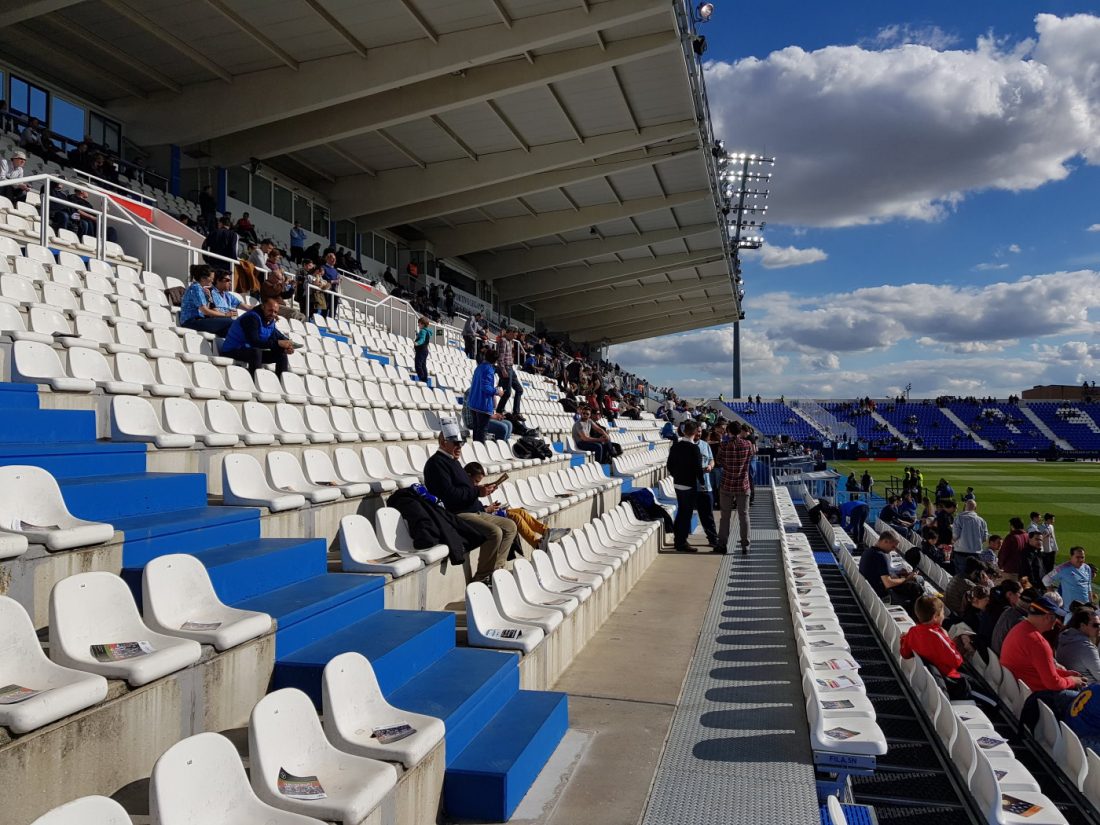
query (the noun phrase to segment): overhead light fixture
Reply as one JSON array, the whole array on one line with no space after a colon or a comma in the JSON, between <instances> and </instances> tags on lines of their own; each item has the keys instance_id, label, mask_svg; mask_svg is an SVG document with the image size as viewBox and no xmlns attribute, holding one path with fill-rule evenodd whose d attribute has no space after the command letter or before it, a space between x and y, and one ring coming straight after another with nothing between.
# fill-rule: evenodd
<instances>
[{"instance_id":1,"label":"overhead light fixture","mask_svg":"<svg viewBox=\"0 0 1100 825\"><path fill-rule=\"evenodd\" d=\"M695 18L696 22L705 23L710 20L715 10L715 3L703 2L696 7L696 13Z\"/></svg>"}]
</instances>

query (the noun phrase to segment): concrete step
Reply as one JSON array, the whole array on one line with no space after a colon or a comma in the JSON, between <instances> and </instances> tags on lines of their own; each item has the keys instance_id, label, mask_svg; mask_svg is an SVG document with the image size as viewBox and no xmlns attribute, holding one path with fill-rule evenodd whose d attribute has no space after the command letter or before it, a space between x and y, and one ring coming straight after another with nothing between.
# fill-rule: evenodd
<instances>
[{"instance_id":1,"label":"concrete step","mask_svg":"<svg viewBox=\"0 0 1100 825\"><path fill-rule=\"evenodd\" d=\"M266 612L277 620L276 647L276 660L319 640L383 608L384 598L384 577L352 574L326 573L257 596L232 603L236 608Z\"/></svg>"},{"instance_id":2,"label":"concrete step","mask_svg":"<svg viewBox=\"0 0 1100 825\"><path fill-rule=\"evenodd\" d=\"M500 710L465 749L447 767L444 784L444 805L449 817L499 822L508 820L563 737L568 727L568 697L563 693L535 691L519 691Z\"/></svg>"},{"instance_id":3,"label":"concrete step","mask_svg":"<svg viewBox=\"0 0 1100 825\"><path fill-rule=\"evenodd\" d=\"M274 677L275 688L295 687L307 692L320 708L322 674L325 666L334 657L346 652L359 652L372 662L383 694L392 691L437 661L455 646L455 615L449 612L394 610L380 610L337 630L309 645L278 657Z\"/></svg>"},{"instance_id":4,"label":"concrete step","mask_svg":"<svg viewBox=\"0 0 1100 825\"><path fill-rule=\"evenodd\" d=\"M109 521L122 518L205 507L207 503L206 476L201 474L132 473L67 479L60 484L67 505L75 516L92 520Z\"/></svg>"}]
</instances>

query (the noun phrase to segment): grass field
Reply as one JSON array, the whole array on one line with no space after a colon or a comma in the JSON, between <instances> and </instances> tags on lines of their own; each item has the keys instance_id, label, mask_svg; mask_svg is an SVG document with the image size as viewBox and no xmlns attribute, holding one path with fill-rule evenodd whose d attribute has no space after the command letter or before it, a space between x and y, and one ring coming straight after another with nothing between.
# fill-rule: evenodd
<instances>
[{"instance_id":1,"label":"grass field","mask_svg":"<svg viewBox=\"0 0 1100 825\"><path fill-rule=\"evenodd\" d=\"M1068 558L1068 549L1076 544L1085 547L1090 561L1095 565L1100 559L1100 464L1028 462L961 462L928 460L918 461L909 460L896 462L831 462L830 466L845 476L854 470L858 478L868 468L875 480L874 492L882 495L892 476L899 479L904 466L917 466L924 475L925 486L932 491L941 476L949 481L960 499L967 486L974 486L979 512L986 520L992 533L1007 534L1009 517L1018 516L1027 524L1030 511L1051 512L1056 516L1055 528L1060 560Z\"/></svg>"}]
</instances>

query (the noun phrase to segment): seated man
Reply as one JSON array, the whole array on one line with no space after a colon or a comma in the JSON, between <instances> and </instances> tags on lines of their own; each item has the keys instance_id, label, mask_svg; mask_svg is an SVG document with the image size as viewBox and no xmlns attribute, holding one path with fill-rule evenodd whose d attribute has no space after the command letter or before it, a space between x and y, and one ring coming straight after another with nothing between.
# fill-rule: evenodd
<instances>
[{"instance_id":1,"label":"seated man","mask_svg":"<svg viewBox=\"0 0 1100 825\"><path fill-rule=\"evenodd\" d=\"M219 337L226 336L236 317L236 311L228 311L216 308L211 290L213 279L211 268L204 264L191 265L190 271L192 282L183 294L179 318L179 322L182 327L203 332L210 332Z\"/></svg>"},{"instance_id":2,"label":"seated man","mask_svg":"<svg viewBox=\"0 0 1100 825\"><path fill-rule=\"evenodd\" d=\"M890 530L884 530L880 535L877 543L863 552L859 562L859 571L880 599L904 606L909 611L914 600L921 595L921 589L914 570L903 576L893 575L890 568L890 554L895 552L900 544L897 535Z\"/></svg>"},{"instance_id":3,"label":"seated man","mask_svg":"<svg viewBox=\"0 0 1100 825\"><path fill-rule=\"evenodd\" d=\"M1081 674L1090 683L1100 682L1100 651L1097 646L1097 641L1100 636L1100 617L1091 607L1074 610L1065 628L1058 638L1056 660L1061 666Z\"/></svg>"},{"instance_id":4,"label":"seated man","mask_svg":"<svg viewBox=\"0 0 1100 825\"><path fill-rule=\"evenodd\" d=\"M274 363L277 376L289 369L288 356L294 352L293 343L275 327L280 303L277 298L268 298L248 312L233 320L221 348L221 356L244 362L252 375L264 364Z\"/></svg>"},{"instance_id":5,"label":"seated man","mask_svg":"<svg viewBox=\"0 0 1100 825\"><path fill-rule=\"evenodd\" d=\"M478 566L472 580L488 584L494 571L505 568L509 550L517 534L517 528L511 519L492 514L502 506L497 501L485 507L478 498L491 495L495 490L495 485L475 485L460 464L462 446L467 438L456 421L448 419L442 422L442 428L438 438L438 451L427 460L424 470L424 480L427 490L442 501L445 507L460 519L467 522L484 536L485 540L481 546Z\"/></svg>"},{"instance_id":6,"label":"seated man","mask_svg":"<svg viewBox=\"0 0 1100 825\"><path fill-rule=\"evenodd\" d=\"M1046 702L1058 719L1062 718L1086 681L1079 673L1057 666L1050 644L1043 635L1055 629L1065 613L1048 598L1040 596L1031 602L1026 618L1014 626L1004 640L1000 654L1000 664L1032 691L1021 714L1021 722L1026 725L1038 718L1034 705L1035 700Z\"/></svg>"},{"instance_id":7,"label":"seated man","mask_svg":"<svg viewBox=\"0 0 1100 825\"><path fill-rule=\"evenodd\" d=\"M603 464L611 460L607 445L610 439L606 431L592 419L592 409L585 405L578 408L579 419L574 423L572 434L577 447L582 450L594 453L597 462Z\"/></svg>"},{"instance_id":8,"label":"seated man","mask_svg":"<svg viewBox=\"0 0 1100 825\"><path fill-rule=\"evenodd\" d=\"M21 181L24 176L24 168L27 158L26 152L20 149L16 149L11 152L9 159L0 158L0 194L9 199L13 204L25 201L29 189L29 185Z\"/></svg>"},{"instance_id":9,"label":"seated man","mask_svg":"<svg viewBox=\"0 0 1100 825\"><path fill-rule=\"evenodd\" d=\"M552 528L539 521L523 508L503 508L496 511L495 515L504 516L512 520L516 525L519 535L534 548L544 549L552 542L558 541L566 536L572 531L568 528ZM484 466L477 462L471 462L463 467L475 487L481 486L485 477Z\"/></svg>"},{"instance_id":10,"label":"seated man","mask_svg":"<svg viewBox=\"0 0 1100 825\"><path fill-rule=\"evenodd\" d=\"M235 318L241 302L237 295L232 291L232 276L229 271L221 269L215 271L214 283L210 291L210 297L213 308L227 314L227 317Z\"/></svg>"}]
</instances>

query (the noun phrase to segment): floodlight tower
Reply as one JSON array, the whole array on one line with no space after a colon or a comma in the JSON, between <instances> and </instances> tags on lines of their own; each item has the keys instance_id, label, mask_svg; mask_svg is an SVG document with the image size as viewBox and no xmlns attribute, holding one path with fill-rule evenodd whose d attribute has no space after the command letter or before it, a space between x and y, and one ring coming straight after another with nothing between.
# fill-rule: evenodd
<instances>
[{"instance_id":1,"label":"floodlight tower","mask_svg":"<svg viewBox=\"0 0 1100 825\"><path fill-rule=\"evenodd\" d=\"M723 191L723 212L726 217L732 252L733 287L740 307L745 295L739 255L741 249L759 249L764 241L762 233L766 224L767 204L763 203L769 196L770 190L763 188L772 177L772 172L763 170L774 167L775 158L762 155L739 153L727 154L719 141L714 148L725 187ZM740 399L742 393L740 332L740 320L734 321L733 396ZM740 318L744 318L744 312L741 308Z\"/></svg>"}]
</instances>

